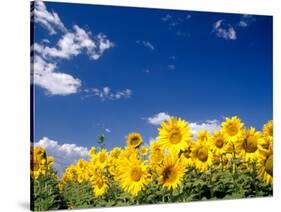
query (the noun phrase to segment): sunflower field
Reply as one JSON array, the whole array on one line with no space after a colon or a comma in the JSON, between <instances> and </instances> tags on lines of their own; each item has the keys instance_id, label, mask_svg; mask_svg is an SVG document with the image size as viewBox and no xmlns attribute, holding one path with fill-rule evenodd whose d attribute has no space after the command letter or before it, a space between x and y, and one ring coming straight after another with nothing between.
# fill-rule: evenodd
<instances>
[{"instance_id":1,"label":"sunflower field","mask_svg":"<svg viewBox=\"0 0 281 212\"><path fill-rule=\"evenodd\" d=\"M141 134L134 132L128 134L125 147L116 147L109 151L104 148L103 138L97 147L92 147L89 152L90 160L82 159L66 168L62 176L58 177L53 167L55 158L48 156L45 150L41 147L31 147L31 201L32 210L68 209L79 208L105 207L135 205L222 199L243 198L267 196L272 196L273 192L273 122L269 121L264 125L262 131L257 131L254 127L246 128L243 122L235 116L230 118L226 118L221 124L221 129L211 134L205 130L198 132L197 137L193 136L188 122L176 117L172 117L162 122L156 139L148 146L144 145Z\"/></svg>"}]
</instances>

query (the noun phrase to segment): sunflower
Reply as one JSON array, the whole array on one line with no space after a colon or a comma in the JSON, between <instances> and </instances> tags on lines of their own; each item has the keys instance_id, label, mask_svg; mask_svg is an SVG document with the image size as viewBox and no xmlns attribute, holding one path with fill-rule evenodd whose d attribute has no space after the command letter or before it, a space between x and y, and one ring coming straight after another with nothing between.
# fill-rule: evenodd
<instances>
[{"instance_id":1,"label":"sunflower","mask_svg":"<svg viewBox=\"0 0 281 212\"><path fill-rule=\"evenodd\" d=\"M77 163L77 169L81 170L85 169L85 168L87 165L87 161L83 159L79 159Z\"/></svg>"},{"instance_id":2,"label":"sunflower","mask_svg":"<svg viewBox=\"0 0 281 212\"><path fill-rule=\"evenodd\" d=\"M89 180L89 177L87 173L83 170L78 170L77 175L77 181L80 183L85 182Z\"/></svg>"},{"instance_id":3,"label":"sunflower","mask_svg":"<svg viewBox=\"0 0 281 212\"><path fill-rule=\"evenodd\" d=\"M90 180L92 185L92 187L95 197L99 197L105 194L108 189L108 182L107 178L104 175L103 176L101 171L97 171L91 178Z\"/></svg>"},{"instance_id":4,"label":"sunflower","mask_svg":"<svg viewBox=\"0 0 281 212\"><path fill-rule=\"evenodd\" d=\"M159 131L158 143L165 149L167 149L174 152L174 151L178 153L182 150L183 150L187 147L187 143L191 141L191 138L192 134L190 131L189 125L186 121L172 117L173 118L170 118L166 121L162 122L161 126L162 127L158 129Z\"/></svg>"},{"instance_id":5,"label":"sunflower","mask_svg":"<svg viewBox=\"0 0 281 212\"><path fill-rule=\"evenodd\" d=\"M140 151L139 151L141 156L146 156L148 153L148 148L146 146L142 146L140 149Z\"/></svg>"},{"instance_id":6,"label":"sunflower","mask_svg":"<svg viewBox=\"0 0 281 212\"><path fill-rule=\"evenodd\" d=\"M109 163L108 170L111 176L112 176L115 180L117 175L118 177L118 173L117 170L118 172L117 166L118 168L117 163L118 165L118 159L115 159L111 158L110 160L109 158Z\"/></svg>"},{"instance_id":7,"label":"sunflower","mask_svg":"<svg viewBox=\"0 0 281 212\"><path fill-rule=\"evenodd\" d=\"M110 152L110 157L113 158L118 158L119 154L120 156L121 151L122 151L120 147L117 147L113 148Z\"/></svg>"},{"instance_id":8,"label":"sunflower","mask_svg":"<svg viewBox=\"0 0 281 212\"><path fill-rule=\"evenodd\" d=\"M33 162L31 169L31 177L34 179L38 179L41 175L45 175L46 173L46 160L44 159L40 160L38 160Z\"/></svg>"},{"instance_id":9,"label":"sunflower","mask_svg":"<svg viewBox=\"0 0 281 212\"><path fill-rule=\"evenodd\" d=\"M137 155L138 149L134 149L136 148L130 146L126 146L124 150L120 152L119 157L118 155L119 159L124 158L130 159L128 158L132 157L136 157Z\"/></svg>"},{"instance_id":10,"label":"sunflower","mask_svg":"<svg viewBox=\"0 0 281 212\"><path fill-rule=\"evenodd\" d=\"M95 158L95 163L98 167L103 168L107 165L108 152L104 149L102 149L102 150L98 152Z\"/></svg>"},{"instance_id":11,"label":"sunflower","mask_svg":"<svg viewBox=\"0 0 281 212\"><path fill-rule=\"evenodd\" d=\"M46 150L43 148L39 146L38 146L34 148L33 149L31 154L33 155L33 159L36 160L43 160L41 159L46 158Z\"/></svg>"},{"instance_id":12,"label":"sunflower","mask_svg":"<svg viewBox=\"0 0 281 212\"><path fill-rule=\"evenodd\" d=\"M263 127L263 135L269 139L270 140L272 140L273 134L273 121L271 120L267 122Z\"/></svg>"},{"instance_id":13,"label":"sunflower","mask_svg":"<svg viewBox=\"0 0 281 212\"><path fill-rule=\"evenodd\" d=\"M157 181L169 190L175 188L181 184L183 177L185 173L186 167L182 159L183 158L178 158L177 154L172 152L172 153L165 155L164 159L160 165L156 168L157 174L158 176Z\"/></svg>"},{"instance_id":14,"label":"sunflower","mask_svg":"<svg viewBox=\"0 0 281 212\"><path fill-rule=\"evenodd\" d=\"M224 133L225 137L227 141L234 142L240 139L242 135L242 130L244 125L241 121L237 116L235 116L230 119L231 118L226 118L225 122L224 122L221 124L223 133Z\"/></svg>"},{"instance_id":15,"label":"sunflower","mask_svg":"<svg viewBox=\"0 0 281 212\"><path fill-rule=\"evenodd\" d=\"M119 160L117 169L118 176L116 176L116 178L119 182L123 190L129 193L134 196L138 195L140 191L144 190L146 185L151 181L151 177L148 171L148 165L145 164L136 157L132 155L129 159L125 157Z\"/></svg>"},{"instance_id":16,"label":"sunflower","mask_svg":"<svg viewBox=\"0 0 281 212\"><path fill-rule=\"evenodd\" d=\"M95 156L96 152L96 147L93 147L89 150L88 155L92 158Z\"/></svg>"},{"instance_id":17,"label":"sunflower","mask_svg":"<svg viewBox=\"0 0 281 212\"><path fill-rule=\"evenodd\" d=\"M273 142L272 138L271 138L268 136L264 137L264 135L259 143L259 149L262 153L266 153L270 152L270 148L272 147L272 142Z\"/></svg>"},{"instance_id":18,"label":"sunflower","mask_svg":"<svg viewBox=\"0 0 281 212\"><path fill-rule=\"evenodd\" d=\"M243 134L244 134L243 138L239 140L235 143L235 148L238 154L239 155L246 161L248 162L257 160L259 156L260 152L259 148L262 143L263 139L262 141L261 133L256 131L255 128L251 128L248 130L244 130Z\"/></svg>"},{"instance_id":19,"label":"sunflower","mask_svg":"<svg viewBox=\"0 0 281 212\"><path fill-rule=\"evenodd\" d=\"M273 156L272 147L269 153L264 154L260 154L260 157L259 157L257 162L258 174L263 180L264 182L268 184L272 184L273 182Z\"/></svg>"},{"instance_id":20,"label":"sunflower","mask_svg":"<svg viewBox=\"0 0 281 212\"><path fill-rule=\"evenodd\" d=\"M206 130L202 130L198 132L197 136L197 140L199 141L208 142L210 138L210 135L208 131Z\"/></svg>"},{"instance_id":21,"label":"sunflower","mask_svg":"<svg viewBox=\"0 0 281 212\"><path fill-rule=\"evenodd\" d=\"M162 162L164 156L163 154L163 150L161 146L157 141L153 141L150 146L150 155L149 157L151 164L155 165L160 163L161 162Z\"/></svg>"},{"instance_id":22,"label":"sunflower","mask_svg":"<svg viewBox=\"0 0 281 212\"><path fill-rule=\"evenodd\" d=\"M185 150L181 150L179 156L180 158L181 156L184 163L187 168L189 167L193 167L194 165L192 158L192 148L193 142L190 142Z\"/></svg>"},{"instance_id":23,"label":"sunflower","mask_svg":"<svg viewBox=\"0 0 281 212\"><path fill-rule=\"evenodd\" d=\"M41 176L46 174L46 172L52 168L54 162L54 158L52 157L47 157L45 149L39 146L35 147L32 147L30 153L31 159L30 157L31 167L30 165L31 171L31 176L33 179L37 179Z\"/></svg>"},{"instance_id":24,"label":"sunflower","mask_svg":"<svg viewBox=\"0 0 281 212\"><path fill-rule=\"evenodd\" d=\"M136 148L140 146L143 140L142 139L141 135L138 133L133 132L133 133L128 134L127 141L128 148L129 147L131 147Z\"/></svg>"},{"instance_id":25,"label":"sunflower","mask_svg":"<svg viewBox=\"0 0 281 212\"><path fill-rule=\"evenodd\" d=\"M213 159L213 155L211 151L210 150L210 146L208 143L204 142L196 141L192 147L192 158L196 168L201 171L206 171L212 164Z\"/></svg>"},{"instance_id":26,"label":"sunflower","mask_svg":"<svg viewBox=\"0 0 281 212\"><path fill-rule=\"evenodd\" d=\"M49 171L51 169L53 165L55 160L54 161L54 157L48 156L47 159L47 167Z\"/></svg>"},{"instance_id":27,"label":"sunflower","mask_svg":"<svg viewBox=\"0 0 281 212\"><path fill-rule=\"evenodd\" d=\"M76 180L76 172L75 165L73 164L69 166L65 171L61 179L61 185L63 186L65 183L74 181L75 178Z\"/></svg>"},{"instance_id":28,"label":"sunflower","mask_svg":"<svg viewBox=\"0 0 281 212\"><path fill-rule=\"evenodd\" d=\"M211 140L211 149L215 155L221 155L225 153L225 149L226 143L224 133L221 133L223 132L218 130L214 132L212 137Z\"/></svg>"},{"instance_id":29,"label":"sunflower","mask_svg":"<svg viewBox=\"0 0 281 212\"><path fill-rule=\"evenodd\" d=\"M119 158L122 153L122 149L120 147L117 147L113 148L110 152L110 154L107 160L108 170L110 174L114 177L116 176L117 172L116 173L117 167L117 163L118 165Z\"/></svg>"}]
</instances>

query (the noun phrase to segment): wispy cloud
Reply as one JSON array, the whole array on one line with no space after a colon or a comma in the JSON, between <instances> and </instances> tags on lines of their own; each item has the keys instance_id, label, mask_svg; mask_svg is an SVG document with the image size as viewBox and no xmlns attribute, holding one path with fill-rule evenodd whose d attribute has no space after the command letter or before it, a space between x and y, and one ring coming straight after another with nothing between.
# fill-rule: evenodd
<instances>
[{"instance_id":1,"label":"wispy cloud","mask_svg":"<svg viewBox=\"0 0 281 212\"><path fill-rule=\"evenodd\" d=\"M51 42L45 38L38 43L34 43L34 45L30 48L34 55L32 59L33 65L32 64L33 83L45 89L47 94L52 95L67 95L79 92L81 85L81 80L59 70L59 66L58 63L61 63L64 58L68 60L73 57L83 53L87 54L90 59L97 60L102 56L105 51L113 47L114 45L103 33L99 33L93 37L91 32L85 30L77 25L74 25L72 29L68 30L64 25L57 13L48 11L46 5L40 1L35 1L34 5L34 9L32 13L33 19L36 23L38 23L48 30L50 35L56 34L58 29L61 35L61 36L55 45L51 47ZM61 59L57 61L56 59Z\"/></svg>"},{"instance_id":2,"label":"wispy cloud","mask_svg":"<svg viewBox=\"0 0 281 212\"><path fill-rule=\"evenodd\" d=\"M212 133L216 130L219 130L221 128L220 123L218 120L206 120L208 121L200 122L193 122L189 123L189 127L190 127L191 131L193 134L194 138L197 136L198 132L202 130L206 130L210 133Z\"/></svg>"},{"instance_id":3,"label":"wispy cloud","mask_svg":"<svg viewBox=\"0 0 281 212\"><path fill-rule=\"evenodd\" d=\"M231 24L226 21L221 19L216 21L213 25L213 31L216 35L217 37L222 38L226 40L236 40L237 38L237 30L239 30L239 28L246 28L256 20L254 16L246 14L243 15L242 14L238 23L233 23Z\"/></svg>"},{"instance_id":4,"label":"wispy cloud","mask_svg":"<svg viewBox=\"0 0 281 212\"><path fill-rule=\"evenodd\" d=\"M91 37L92 32L88 32L76 25L73 26L73 31L65 33L58 41L55 47L50 47L46 45L35 43L34 46L34 50L45 58L54 58L69 59L73 56L76 56L84 52L92 59L95 60L99 59L104 52L106 50L113 47L115 45L111 41L107 39L106 35L100 33L94 37Z\"/></svg>"},{"instance_id":5,"label":"wispy cloud","mask_svg":"<svg viewBox=\"0 0 281 212\"><path fill-rule=\"evenodd\" d=\"M240 27L247 27L251 24L256 20L255 17L251 16L253 15L243 14L240 19L239 23L237 25Z\"/></svg>"},{"instance_id":6,"label":"wispy cloud","mask_svg":"<svg viewBox=\"0 0 281 212\"><path fill-rule=\"evenodd\" d=\"M168 22L168 25L173 26L179 25L181 23L185 21L189 21L187 20L191 19L192 15L191 14L187 14L175 16L169 15L171 14L166 14L165 16L161 17L161 20L164 22Z\"/></svg>"},{"instance_id":7,"label":"wispy cloud","mask_svg":"<svg viewBox=\"0 0 281 212\"><path fill-rule=\"evenodd\" d=\"M59 144L59 142L55 140L53 140L47 137L43 137L43 138L39 140L40 141L34 143L34 146L39 146L43 147L46 151L48 156L53 156L55 159L54 165L54 169L58 171L59 175L63 174L64 169L68 167L69 165L77 162L80 158L85 159L89 159L88 152L88 148L74 144L64 143L66 144Z\"/></svg>"},{"instance_id":8,"label":"wispy cloud","mask_svg":"<svg viewBox=\"0 0 281 212\"><path fill-rule=\"evenodd\" d=\"M143 46L152 50L155 50L155 48L153 44L151 42L147 41L143 41L137 40L136 43L138 44L142 44Z\"/></svg>"},{"instance_id":9,"label":"wispy cloud","mask_svg":"<svg viewBox=\"0 0 281 212\"><path fill-rule=\"evenodd\" d=\"M215 32L216 36L220 38L222 38L226 40L236 40L237 36L236 37L236 32L234 28L231 24L226 23L224 20L220 19L221 20L216 21L213 26L213 32Z\"/></svg>"},{"instance_id":10,"label":"wispy cloud","mask_svg":"<svg viewBox=\"0 0 281 212\"><path fill-rule=\"evenodd\" d=\"M180 37L184 37L188 35L185 31L185 29L184 24L188 22L191 19L192 15L190 14L183 14L175 16L175 15L173 16L169 14L164 15L166 16L161 17L161 20L167 25L169 30L173 31L175 34L176 35Z\"/></svg>"},{"instance_id":11,"label":"wispy cloud","mask_svg":"<svg viewBox=\"0 0 281 212\"><path fill-rule=\"evenodd\" d=\"M161 123L162 122L170 118L170 115L168 113L164 112L159 112L161 113L156 114L151 117L149 117L146 119L149 124L156 125L160 125Z\"/></svg>"},{"instance_id":12,"label":"wispy cloud","mask_svg":"<svg viewBox=\"0 0 281 212\"><path fill-rule=\"evenodd\" d=\"M107 128L104 130L108 133L111 133L111 129Z\"/></svg>"},{"instance_id":13,"label":"wispy cloud","mask_svg":"<svg viewBox=\"0 0 281 212\"><path fill-rule=\"evenodd\" d=\"M48 11L45 5L42 1L35 1L34 4L34 9L32 12L32 21L33 19L35 23L38 23L48 30L51 35L58 33L56 31L56 29L57 29L63 32L66 32L67 30L62 22L59 17L57 13Z\"/></svg>"},{"instance_id":14,"label":"wispy cloud","mask_svg":"<svg viewBox=\"0 0 281 212\"><path fill-rule=\"evenodd\" d=\"M107 100L116 100L124 98L130 98L132 94L132 90L131 89L127 89L115 91L111 91L113 90L109 87L103 87L102 89L96 88L86 89L83 91L87 94L86 95L85 97L89 97L94 96L98 97L102 100L104 101Z\"/></svg>"},{"instance_id":15,"label":"wispy cloud","mask_svg":"<svg viewBox=\"0 0 281 212\"><path fill-rule=\"evenodd\" d=\"M172 18L173 17L169 14L167 14L160 19L165 22L171 20Z\"/></svg>"}]
</instances>

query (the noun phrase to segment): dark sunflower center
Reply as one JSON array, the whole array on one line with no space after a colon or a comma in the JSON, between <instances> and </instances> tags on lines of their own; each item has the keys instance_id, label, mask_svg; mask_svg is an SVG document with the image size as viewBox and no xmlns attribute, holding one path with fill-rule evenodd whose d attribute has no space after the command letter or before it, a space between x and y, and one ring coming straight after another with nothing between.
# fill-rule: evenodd
<instances>
[{"instance_id":1,"label":"dark sunflower center","mask_svg":"<svg viewBox=\"0 0 281 212\"><path fill-rule=\"evenodd\" d=\"M180 132L181 131L176 130L174 131L172 131L170 135L169 139L172 144L176 144L180 142L182 138L182 136Z\"/></svg>"},{"instance_id":2,"label":"dark sunflower center","mask_svg":"<svg viewBox=\"0 0 281 212\"><path fill-rule=\"evenodd\" d=\"M131 172L131 176L132 180L137 182L141 179L142 173L141 169L137 168L134 168Z\"/></svg>"},{"instance_id":3,"label":"dark sunflower center","mask_svg":"<svg viewBox=\"0 0 281 212\"><path fill-rule=\"evenodd\" d=\"M246 151L246 152L251 153L255 152L257 149L257 138L253 137L255 136L250 136L245 140L244 145L244 147Z\"/></svg>"},{"instance_id":4,"label":"dark sunflower center","mask_svg":"<svg viewBox=\"0 0 281 212\"><path fill-rule=\"evenodd\" d=\"M232 136L236 135L238 131L238 128L234 125L233 124L229 126L228 130L228 134Z\"/></svg>"},{"instance_id":5,"label":"dark sunflower center","mask_svg":"<svg viewBox=\"0 0 281 212\"><path fill-rule=\"evenodd\" d=\"M101 180L99 180L96 182L99 189L101 189L103 185L103 181Z\"/></svg>"},{"instance_id":6,"label":"dark sunflower center","mask_svg":"<svg viewBox=\"0 0 281 212\"><path fill-rule=\"evenodd\" d=\"M183 153L185 157L185 158L189 159L191 156L191 150L189 149L183 152Z\"/></svg>"},{"instance_id":7,"label":"dark sunflower center","mask_svg":"<svg viewBox=\"0 0 281 212\"><path fill-rule=\"evenodd\" d=\"M201 135L203 136L200 136L199 140L204 141L205 141L209 138L205 135Z\"/></svg>"},{"instance_id":8,"label":"dark sunflower center","mask_svg":"<svg viewBox=\"0 0 281 212\"><path fill-rule=\"evenodd\" d=\"M223 139L217 139L215 143L216 147L221 148L223 147L224 141Z\"/></svg>"},{"instance_id":9,"label":"dark sunflower center","mask_svg":"<svg viewBox=\"0 0 281 212\"><path fill-rule=\"evenodd\" d=\"M164 182L165 181L173 181L176 176L176 173L174 172L172 167L169 166L165 168L162 175L163 175Z\"/></svg>"},{"instance_id":10,"label":"dark sunflower center","mask_svg":"<svg viewBox=\"0 0 281 212\"><path fill-rule=\"evenodd\" d=\"M273 176L273 158L271 154L267 159L265 163L265 170L269 175Z\"/></svg>"},{"instance_id":11,"label":"dark sunflower center","mask_svg":"<svg viewBox=\"0 0 281 212\"><path fill-rule=\"evenodd\" d=\"M204 147L201 147L198 151L197 153L198 159L202 161L202 162L206 162L208 158L208 149Z\"/></svg>"},{"instance_id":12,"label":"dark sunflower center","mask_svg":"<svg viewBox=\"0 0 281 212\"><path fill-rule=\"evenodd\" d=\"M135 136L137 137L133 137L131 140L131 144L134 145L138 145L140 140L139 137Z\"/></svg>"}]
</instances>

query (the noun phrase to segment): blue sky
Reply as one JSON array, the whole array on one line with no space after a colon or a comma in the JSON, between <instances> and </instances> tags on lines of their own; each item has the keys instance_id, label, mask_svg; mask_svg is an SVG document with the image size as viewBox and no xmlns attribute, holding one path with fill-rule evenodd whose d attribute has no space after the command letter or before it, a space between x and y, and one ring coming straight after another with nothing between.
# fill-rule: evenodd
<instances>
[{"instance_id":1,"label":"blue sky","mask_svg":"<svg viewBox=\"0 0 281 212\"><path fill-rule=\"evenodd\" d=\"M56 3L38 4L35 12L34 33L34 54L38 56L35 60L34 74L39 77L34 79L35 97L35 141L47 137L56 141L61 145L67 143L88 148L96 143L98 135L106 135L106 147L123 146L126 135L131 132L141 132L146 143L157 135L158 121L170 115L178 116L198 126L212 126L222 121L224 116L238 115L247 125L260 129L264 123L272 118L272 17L266 16L166 10ZM79 33L84 36L81 40L75 40Z\"/></svg>"}]
</instances>

